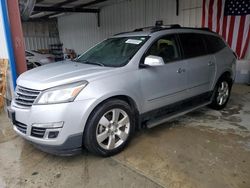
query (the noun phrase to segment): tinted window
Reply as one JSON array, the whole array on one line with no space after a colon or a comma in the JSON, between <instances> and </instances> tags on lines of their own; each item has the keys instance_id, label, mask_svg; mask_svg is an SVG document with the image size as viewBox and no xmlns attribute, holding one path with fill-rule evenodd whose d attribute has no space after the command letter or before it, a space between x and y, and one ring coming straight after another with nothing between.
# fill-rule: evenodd
<instances>
[{"instance_id":1,"label":"tinted window","mask_svg":"<svg viewBox=\"0 0 250 188\"><path fill-rule=\"evenodd\" d=\"M183 51L185 58L188 58L201 56L206 54L206 48L204 39L204 35L200 34L186 33L184 34L180 34L180 40L182 45Z\"/></svg>"},{"instance_id":2,"label":"tinted window","mask_svg":"<svg viewBox=\"0 0 250 188\"><path fill-rule=\"evenodd\" d=\"M175 35L168 35L159 39L155 42L153 44L149 49L146 54L146 56L147 56L151 55L158 56L162 57L165 63L173 61L180 59L180 55L176 39Z\"/></svg>"},{"instance_id":3,"label":"tinted window","mask_svg":"<svg viewBox=\"0 0 250 188\"><path fill-rule=\"evenodd\" d=\"M207 48L209 53L215 53L226 47L226 45L223 40L215 36L209 35L207 35L206 38L206 42Z\"/></svg>"}]
</instances>

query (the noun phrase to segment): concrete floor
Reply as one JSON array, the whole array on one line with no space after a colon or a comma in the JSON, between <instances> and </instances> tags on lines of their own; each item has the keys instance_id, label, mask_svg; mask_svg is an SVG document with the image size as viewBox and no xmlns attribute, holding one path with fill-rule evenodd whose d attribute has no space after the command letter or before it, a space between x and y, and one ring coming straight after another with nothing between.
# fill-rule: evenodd
<instances>
[{"instance_id":1,"label":"concrete floor","mask_svg":"<svg viewBox=\"0 0 250 188\"><path fill-rule=\"evenodd\" d=\"M150 188L154 187L189 188L220 188L224 187L231 188L250 188L250 86L234 85L231 99L226 109L220 112L204 108L191 113L187 115L149 130L144 130L136 134L129 146L125 151L111 158L100 158L92 155L85 151L80 155L72 157L61 157L49 155L38 150L21 138L15 135L9 122L4 113L0 114L0 187L102 187L113 188L121 187Z\"/></svg>"}]
</instances>

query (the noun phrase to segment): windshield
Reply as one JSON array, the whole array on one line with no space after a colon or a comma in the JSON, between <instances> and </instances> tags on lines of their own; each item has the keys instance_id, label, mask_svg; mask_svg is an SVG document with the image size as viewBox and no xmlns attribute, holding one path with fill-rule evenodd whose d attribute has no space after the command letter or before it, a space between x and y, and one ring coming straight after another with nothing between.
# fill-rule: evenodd
<instances>
[{"instance_id":1,"label":"windshield","mask_svg":"<svg viewBox=\"0 0 250 188\"><path fill-rule=\"evenodd\" d=\"M80 56L76 61L81 63L92 64L103 66L114 67L120 67L126 65L129 61L141 47L146 41L147 41L148 37L138 36L136 37L129 37L111 38L104 41L92 48L88 51Z\"/></svg>"}]
</instances>

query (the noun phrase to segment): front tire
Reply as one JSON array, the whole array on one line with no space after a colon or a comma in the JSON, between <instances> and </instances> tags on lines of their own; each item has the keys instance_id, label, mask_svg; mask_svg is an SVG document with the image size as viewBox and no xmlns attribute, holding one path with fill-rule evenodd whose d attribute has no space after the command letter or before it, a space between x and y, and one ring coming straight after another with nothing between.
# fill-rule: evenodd
<instances>
[{"instance_id":1,"label":"front tire","mask_svg":"<svg viewBox=\"0 0 250 188\"><path fill-rule=\"evenodd\" d=\"M97 155L103 156L107 157L118 153L122 151L126 147L134 132L135 128L135 119L130 106L126 102L121 100L116 99L114 100L109 100L98 106L91 114L85 127L83 142L84 146L91 152Z\"/></svg>"},{"instance_id":2,"label":"front tire","mask_svg":"<svg viewBox=\"0 0 250 188\"><path fill-rule=\"evenodd\" d=\"M212 98L213 96L212 103L208 106L212 108L212 109L219 110L223 109L227 104L229 100L231 91L232 83L231 79L226 77L223 77L217 82Z\"/></svg>"}]
</instances>

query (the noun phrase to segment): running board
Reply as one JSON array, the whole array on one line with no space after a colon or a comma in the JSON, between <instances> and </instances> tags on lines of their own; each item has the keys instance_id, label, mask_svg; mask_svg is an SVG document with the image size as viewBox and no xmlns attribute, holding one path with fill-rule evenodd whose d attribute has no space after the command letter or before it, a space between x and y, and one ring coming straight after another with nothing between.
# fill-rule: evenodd
<instances>
[{"instance_id":1,"label":"running board","mask_svg":"<svg viewBox=\"0 0 250 188\"><path fill-rule=\"evenodd\" d=\"M207 102L195 107L179 113L175 114L171 116L167 115L169 116L165 116L162 118L160 118L153 120L147 122L146 125L147 128L151 128L163 123L170 120L183 115L195 110L205 106L211 103L211 101L210 101L208 102Z\"/></svg>"}]
</instances>

